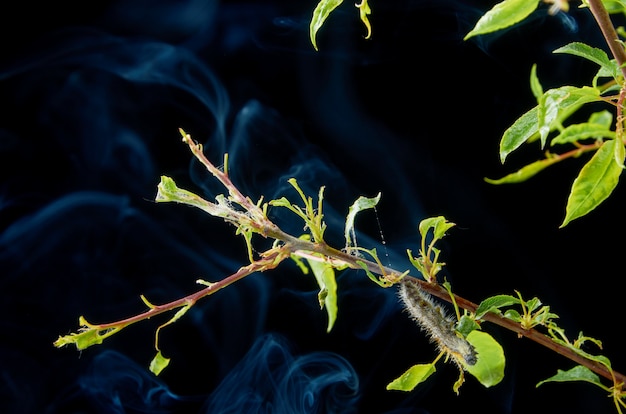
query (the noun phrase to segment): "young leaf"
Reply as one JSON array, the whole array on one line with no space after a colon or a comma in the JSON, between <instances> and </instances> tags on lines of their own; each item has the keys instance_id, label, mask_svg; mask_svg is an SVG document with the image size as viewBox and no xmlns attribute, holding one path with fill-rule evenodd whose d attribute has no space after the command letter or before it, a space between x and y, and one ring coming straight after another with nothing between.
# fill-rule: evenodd
<instances>
[{"instance_id":1,"label":"young leaf","mask_svg":"<svg viewBox=\"0 0 626 414\"><path fill-rule=\"evenodd\" d=\"M124 326L122 325L111 328L101 328L97 325L90 324L83 316L79 316L79 324L81 327L78 333L71 333L67 335L59 337L53 344L55 347L59 348L67 345L74 344L78 350L82 350L94 345L101 344L105 339L121 330Z\"/></svg>"},{"instance_id":2,"label":"young leaf","mask_svg":"<svg viewBox=\"0 0 626 414\"><path fill-rule=\"evenodd\" d=\"M615 132L602 125L591 123L581 123L579 124L569 125L557 136L551 141L550 145L553 146L559 144L575 143L579 141L592 138L596 139L605 138L615 138Z\"/></svg>"},{"instance_id":3,"label":"young leaf","mask_svg":"<svg viewBox=\"0 0 626 414\"><path fill-rule=\"evenodd\" d=\"M600 100L600 91L594 88L586 87L563 86L559 88L551 89L545 92L539 100L538 111L538 128L541 140L541 147L544 147L549 132L559 125L568 117L586 103Z\"/></svg>"},{"instance_id":4,"label":"young leaf","mask_svg":"<svg viewBox=\"0 0 626 414\"><path fill-rule=\"evenodd\" d=\"M430 243L433 244L438 240L442 238L449 229L455 226L455 223L450 222L443 216L436 216L438 217L433 217L422 220L419 225L419 232L424 239L429 230L433 228L433 241Z\"/></svg>"},{"instance_id":5,"label":"young leaf","mask_svg":"<svg viewBox=\"0 0 626 414\"><path fill-rule=\"evenodd\" d=\"M167 367L170 361L170 358L164 358L160 350L157 353L150 363L149 368L149 370L153 373L158 376L163 369Z\"/></svg>"},{"instance_id":6,"label":"young leaf","mask_svg":"<svg viewBox=\"0 0 626 414\"><path fill-rule=\"evenodd\" d=\"M612 123L613 117L612 113L607 110L603 110L601 111L595 112L590 115L588 123L592 124L596 124L604 127L608 129L611 127Z\"/></svg>"},{"instance_id":7,"label":"young leaf","mask_svg":"<svg viewBox=\"0 0 626 414\"><path fill-rule=\"evenodd\" d=\"M345 230L344 232L346 243L346 251L353 247L357 247L354 226L354 221L357 214L361 211L366 209L373 208L377 205L381 196L381 192L377 196L372 198L360 197L350 206L348 214L346 218Z\"/></svg>"},{"instance_id":8,"label":"young leaf","mask_svg":"<svg viewBox=\"0 0 626 414\"><path fill-rule=\"evenodd\" d=\"M315 49L315 50L319 50L316 43L316 35L319 30L331 12L343 2L343 0L321 0L317 5L314 10L312 19L310 23L309 33L311 42Z\"/></svg>"},{"instance_id":9,"label":"young leaf","mask_svg":"<svg viewBox=\"0 0 626 414\"><path fill-rule=\"evenodd\" d=\"M475 319L467 315L462 315L459 320L456 327L456 331L460 333L465 337L472 331L480 328L480 326Z\"/></svg>"},{"instance_id":10,"label":"young leaf","mask_svg":"<svg viewBox=\"0 0 626 414\"><path fill-rule=\"evenodd\" d=\"M538 134L538 105L524 114L513 123L504 133L501 139L499 153L501 162L504 163L508 155L529 140Z\"/></svg>"},{"instance_id":11,"label":"young leaf","mask_svg":"<svg viewBox=\"0 0 626 414\"><path fill-rule=\"evenodd\" d=\"M464 38L464 41L474 36L494 32L511 26L523 20L536 10L539 4L539 0L504 0L496 5L481 17L474 27Z\"/></svg>"},{"instance_id":12,"label":"young leaf","mask_svg":"<svg viewBox=\"0 0 626 414\"><path fill-rule=\"evenodd\" d=\"M601 382L599 377L593 372L588 368L581 365L578 365L567 371L557 370L557 374L545 380L539 382L536 386L537 387L549 382L558 382L581 381L585 381L604 388L604 386Z\"/></svg>"},{"instance_id":13,"label":"young leaf","mask_svg":"<svg viewBox=\"0 0 626 414\"><path fill-rule=\"evenodd\" d=\"M537 100L542 96L544 92L541 83L540 83L536 73L537 65L535 64L534 63L531 69L530 82L531 90L533 94Z\"/></svg>"},{"instance_id":14,"label":"young leaf","mask_svg":"<svg viewBox=\"0 0 626 414\"><path fill-rule=\"evenodd\" d=\"M368 4L367 0L361 0L361 3L355 5L359 10L360 18L366 27L367 31L367 33L365 37L365 39L369 39L371 36L371 25L369 21L368 15L371 14L371 10Z\"/></svg>"},{"instance_id":15,"label":"young leaf","mask_svg":"<svg viewBox=\"0 0 626 414\"><path fill-rule=\"evenodd\" d=\"M386 390L412 391L417 385L423 382L436 371L435 364L431 363L432 364L418 364L413 366L406 371L399 377L394 380L386 386Z\"/></svg>"},{"instance_id":16,"label":"young leaf","mask_svg":"<svg viewBox=\"0 0 626 414\"><path fill-rule=\"evenodd\" d=\"M559 157L552 157L536 161L523 167L517 171L509 174L499 179L495 179L483 178L488 183L498 185L502 184L519 183L527 180L535 175L544 169L561 160Z\"/></svg>"},{"instance_id":17,"label":"young leaf","mask_svg":"<svg viewBox=\"0 0 626 414\"><path fill-rule=\"evenodd\" d=\"M485 299L481 302L475 312L477 318L481 317L488 312L500 313L499 309L502 307L508 306L520 303L520 300L516 297L509 295L497 295Z\"/></svg>"},{"instance_id":18,"label":"young leaf","mask_svg":"<svg viewBox=\"0 0 626 414\"><path fill-rule=\"evenodd\" d=\"M560 228L565 227L568 223L577 218L584 216L594 209L608 197L617 185L622 169L621 165L616 162L615 155L617 150L614 146L618 145L623 146L623 144L617 140L607 140L597 151L591 159L581 170L574 182L571 189L566 208L566 216ZM619 160L623 163L623 159Z\"/></svg>"},{"instance_id":19,"label":"young leaf","mask_svg":"<svg viewBox=\"0 0 626 414\"><path fill-rule=\"evenodd\" d=\"M320 290L318 297L321 307L326 309L328 319L327 332L330 332L336 319L338 309L337 304L337 287L334 268L329 263L321 261L306 259L314 274Z\"/></svg>"},{"instance_id":20,"label":"young leaf","mask_svg":"<svg viewBox=\"0 0 626 414\"><path fill-rule=\"evenodd\" d=\"M478 356L477 362L473 365L464 364L464 368L478 380L484 387L490 387L498 384L504 378L505 358L503 350L501 346L492 336L485 332L474 330L468 334L466 339L474 348Z\"/></svg>"}]
</instances>

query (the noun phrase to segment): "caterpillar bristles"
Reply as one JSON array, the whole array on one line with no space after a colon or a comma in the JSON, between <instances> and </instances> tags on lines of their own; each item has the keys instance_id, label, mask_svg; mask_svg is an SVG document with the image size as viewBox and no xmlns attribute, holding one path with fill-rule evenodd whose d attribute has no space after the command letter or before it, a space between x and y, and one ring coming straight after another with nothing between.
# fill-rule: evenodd
<instances>
[{"instance_id":1,"label":"caterpillar bristles","mask_svg":"<svg viewBox=\"0 0 626 414\"><path fill-rule=\"evenodd\" d=\"M406 310L411 317L438 347L442 351L456 363L460 369L464 369L464 365L474 365L477 361L476 351L472 345L455 330L456 320L447 315L442 306L435 301L433 297L422 289L418 282L406 277L399 283L399 296Z\"/></svg>"}]
</instances>

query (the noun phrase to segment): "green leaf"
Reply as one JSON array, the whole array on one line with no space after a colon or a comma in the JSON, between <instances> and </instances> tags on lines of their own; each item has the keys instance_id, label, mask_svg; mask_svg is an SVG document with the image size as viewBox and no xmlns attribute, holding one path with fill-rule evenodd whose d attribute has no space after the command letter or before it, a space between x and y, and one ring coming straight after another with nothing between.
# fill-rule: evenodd
<instances>
[{"instance_id":1,"label":"green leaf","mask_svg":"<svg viewBox=\"0 0 626 414\"><path fill-rule=\"evenodd\" d=\"M361 0L361 3L355 5L359 10L360 18L366 27L367 31L367 33L365 37L365 39L369 39L371 36L371 25L369 21L368 15L371 14L371 10L368 4L367 0Z\"/></svg>"},{"instance_id":2,"label":"green leaf","mask_svg":"<svg viewBox=\"0 0 626 414\"><path fill-rule=\"evenodd\" d=\"M596 124L604 127L608 129L611 127L612 123L613 117L612 113L607 110L603 110L601 111L595 112L590 115L588 123L592 124Z\"/></svg>"},{"instance_id":3,"label":"green leaf","mask_svg":"<svg viewBox=\"0 0 626 414\"><path fill-rule=\"evenodd\" d=\"M522 322L522 317L520 313L517 310L513 309L509 309L505 311L504 316L506 318L518 323Z\"/></svg>"},{"instance_id":4,"label":"green leaf","mask_svg":"<svg viewBox=\"0 0 626 414\"><path fill-rule=\"evenodd\" d=\"M327 332L330 332L335 322L338 310L337 303L337 287L334 268L328 262L306 259L314 274L320 290L318 297L321 307L326 309L328 319Z\"/></svg>"},{"instance_id":5,"label":"green leaf","mask_svg":"<svg viewBox=\"0 0 626 414\"><path fill-rule=\"evenodd\" d=\"M544 93L542 85L540 83L536 73L537 65L535 64L534 63L531 69L530 82L531 90L535 98L539 99L543 94Z\"/></svg>"},{"instance_id":6,"label":"green leaf","mask_svg":"<svg viewBox=\"0 0 626 414\"><path fill-rule=\"evenodd\" d=\"M164 358L160 350L157 353L150 363L149 368L149 370L153 373L158 376L163 369L167 367L170 361L170 358Z\"/></svg>"},{"instance_id":7,"label":"green leaf","mask_svg":"<svg viewBox=\"0 0 626 414\"><path fill-rule=\"evenodd\" d=\"M350 248L357 247L355 231L354 230L354 221L358 213L366 209L375 208L381 197L381 192L376 197L368 198L361 196L350 206L346 220L344 235L345 235L346 247L347 252Z\"/></svg>"},{"instance_id":8,"label":"green leaf","mask_svg":"<svg viewBox=\"0 0 626 414\"><path fill-rule=\"evenodd\" d=\"M539 4L539 0L504 0L496 5L481 17L474 27L464 38L464 41L474 36L480 35L497 31L511 26L523 20L536 10Z\"/></svg>"},{"instance_id":9,"label":"green leaf","mask_svg":"<svg viewBox=\"0 0 626 414\"><path fill-rule=\"evenodd\" d=\"M589 46L589 45L579 42L572 42L553 51L553 53L558 53L569 54L585 58L597 64L608 74L617 80L621 73L618 65L615 60L610 60L606 52L601 49Z\"/></svg>"},{"instance_id":10,"label":"green leaf","mask_svg":"<svg viewBox=\"0 0 626 414\"><path fill-rule=\"evenodd\" d=\"M457 332L461 333L465 337L472 331L480 328L480 326L475 319L467 315L462 315L456 327Z\"/></svg>"},{"instance_id":11,"label":"green leaf","mask_svg":"<svg viewBox=\"0 0 626 414\"><path fill-rule=\"evenodd\" d=\"M518 304L520 303L520 300L516 297L509 295L497 295L484 299L479 305L475 312L477 318L481 317L488 312L493 312L499 314L499 309L503 307Z\"/></svg>"},{"instance_id":12,"label":"green leaf","mask_svg":"<svg viewBox=\"0 0 626 414\"><path fill-rule=\"evenodd\" d=\"M538 134L538 105L524 114L513 123L504 133L501 140L499 152L501 162L504 163L508 155L529 140Z\"/></svg>"},{"instance_id":13,"label":"green leaf","mask_svg":"<svg viewBox=\"0 0 626 414\"><path fill-rule=\"evenodd\" d=\"M553 146L559 144L569 144L578 142L582 140L593 138L593 139L606 138L615 138L615 133L603 125L592 123L581 123L568 126L557 136L551 141L550 145Z\"/></svg>"},{"instance_id":14,"label":"green leaf","mask_svg":"<svg viewBox=\"0 0 626 414\"><path fill-rule=\"evenodd\" d=\"M467 340L474 348L478 356L477 362L473 365L464 364L464 368L478 380L484 387L490 387L500 383L504 376L504 370L506 361L502 347L490 334L481 331L475 330L468 334Z\"/></svg>"},{"instance_id":15,"label":"green leaf","mask_svg":"<svg viewBox=\"0 0 626 414\"><path fill-rule=\"evenodd\" d=\"M609 196L617 185L622 169L621 165L616 162L615 155L617 150L614 146L618 145L622 146L624 145L616 140L609 140L604 142L591 159L581 170L574 182L571 189L566 208L566 216L560 228L565 227L568 223L577 218L584 216L593 210ZM619 160L623 163L623 159Z\"/></svg>"},{"instance_id":16,"label":"green leaf","mask_svg":"<svg viewBox=\"0 0 626 414\"><path fill-rule=\"evenodd\" d=\"M423 382L436 371L435 364L431 363L432 364L418 364L413 366L406 371L399 377L394 380L386 386L386 390L412 391L417 385Z\"/></svg>"},{"instance_id":17,"label":"green leaf","mask_svg":"<svg viewBox=\"0 0 626 414\"><path fill-rule=\"evenodd\" d=\"M589 369L581 365L578 365L567 371L557 370L557 374L545 380L539 382L536 386L537 387L549 382L559 382L582 381L588 382L601 387L604 388L599 376L594 373Z\"/></svg>"},{"instance_id":18,"label":"green leaf","mask_svg":"<svg viewBox=\"0 0 626 414\"><path fill-rule=\"evenodd\" d=\"M536 161L523 167L517 171L509 174L499 179L495 179L483 178L488 183L496 185L504 184L519 183L525 181L534 176L546 168L560 161L561 159L557 157L552 157Z\"/></svg>"},{"instance_id":19,"label":"green leaf","mask_svg":"<svg viewBox=\"0 0 626 414\"><path fill-rule=\"evenodd\" d=\"M311 42L316 51L318 47L316 43L316 35L319 30L320 29L331 12L343 2L343 0L321 0L317 5L314 10L312 19L310 23L309 33Z\"/></svg>"},{"instance_id":20,"label":"green leaf","mask_svg":"<svg viewBox=\"0 0 626 414\"><path fill-rule=\"evenodd\" d=\"M541 140L541 147L544 147L548 135L552 130L561 125L564 120L586 103L600 100L600 93L598 89L587 87L564 86L559 88L551 89L545 92L539 100L538 111L538 128Z\"/></svg>"},{"instance_id":21,"label":"green leaf","mask_svg":"<svg viewBox=\"0 0 626 414\"><path fill-rule=\"evenodd\" d=\"M182 189L177 186L173 179L163 175L159 184L158 185L158 191L154 201L159 202L175 202L190 205L201 209L209 214L218 217L226 217L231 211L223 195L219 194L216 198L219 202L217 205L208 201L193 193L187 190Z\"/></svg>"},{"instance_id":22,"label":"green leaf","mask_svg":"<svg viewBox=\"0 0 626 414\"><path fill-rule=\"evenodd\" d=\"M101 344L103 340L123 329L125 325L122 325L110 328L102 328L99 326L88 323L84 317L80 315L79 320L79 324L81 327L78 333L72 333L68 335L61 336L52 344L58 348L71 344L75 345L78 350L83 350L93 345Z\"/></svg>"},{"instance_id":23,"label":"green leaf","mask_svg":"<svg viewBox=\"0 0 626 414\"><path fill-rule=\"evenodd\" d=\"M433 241L430 243L434 244L438 240L442 238L449 229L455 226L455 223L450 222L443 216L436 216L438 217L433 217L422 220L419 225L419 231L422 237L425 238L429 230L433 229Z\"/></svg>"}]
</instances>

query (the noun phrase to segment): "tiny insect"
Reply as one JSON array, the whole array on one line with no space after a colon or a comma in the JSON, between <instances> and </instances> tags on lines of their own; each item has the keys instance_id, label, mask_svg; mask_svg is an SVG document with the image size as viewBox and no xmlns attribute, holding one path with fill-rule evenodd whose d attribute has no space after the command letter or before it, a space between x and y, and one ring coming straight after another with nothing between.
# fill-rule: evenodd
<instances>
[{"instance_id":1,"label":"tiny insect","mask_svg":"<svg viewBox=\"0 0 626 414\"><path fill-rule=\"evenodd\" d=\"M399 292L399 296L404 305L404 307L411 317L438 347L440 351L445 352L462 370L464 364L472 366L476 364L477 360L477 355L473 346L455 330L455 319L447 315L445 311L440 304L436 303L432 296L426 292L420 287L418 282L410 280L409 278L404 278L400 283Z\"/></svg>"}]
</instances>

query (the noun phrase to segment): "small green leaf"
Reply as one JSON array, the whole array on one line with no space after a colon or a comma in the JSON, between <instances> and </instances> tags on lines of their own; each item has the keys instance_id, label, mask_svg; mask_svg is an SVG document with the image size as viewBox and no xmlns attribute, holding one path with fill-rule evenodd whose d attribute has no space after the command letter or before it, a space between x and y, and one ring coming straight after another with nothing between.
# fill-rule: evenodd
<instances>
[{"instance_id":1,"label":"small green leaf","mask_svg":"<svg viewBox=\"0 0 626 414\"><path fill-rule=\"evenodd\" d=\"M584 216L593 210L609 196L618 184L619 177L623 169L615 160L615 156L616 150L615 145L624 145L616 140L609 140L604 142L591 159L581 170L574 182L569 196L566 208L566 216L560 228L565 227L568 223L577 218Z\"/></svg>"},{"instance_id":2,"label":"small green leaf","mask_svg":"<svg viewBox=\"0 0 626 414\"><path fill-rule=\"evenodd\" d=\"M61 336L52 344L58 348L71 344L75 345L78 350L83 350L91 346L101 344L105 339L121 330L125 326L122 325L110 328L102 328L99 326L88 323L84 317L80 315L79 320L79 324L81 327L78 333L71 333L67 335Z\"/></svg>"},{"instance_id":3,"label":"small green leaf","mask_svg":"<svg viewBox=\"0 0 626 414\"><path fill-rule=\"evenodd\" d=\"M552 157L536 161L523 167L517 171L509 174L499 179L494 179L484 178L485 182L495 185L517 183L523 182L529 179L548 167L561 160L559 157Z\"/></svg>"},{"instance_id":4,"label":"small green leaf","mask_svg":"<svg viewBox=\"0 0 626 414\"><path fill-rule=\"evenodd\" d=\"M386 386L386 390L412 391L417 385L423 382L436 371L435 364L431 363L432 364L418 364L413 366L406 371L399 377L394 380Z\"/></svg>"},{"instance_id":5,"label":"small green leaf","mask_svg":"<svg viewBox=\"0 0 626 414\"><path fill-rule=\"evenodd\" d=\"M501 139L499 153L501 162L504 163L508 155L518 148L524 143L528 141L532 138L538 135L538 105L524 114L513 123L504 133Z\"/></svg>"},{"instance_id":6,"label":"small green leaf","mask_svg":"<svg viewBox=\"0 0 626 414\"><path fill-rule=\"evenodd\" d=\"M503 316L506 318L519 323L522 321L522 317L520 313L517 310L513 309L510 309L506 310Z\"/></svg>"},{"instance_id":7,"label":"small green leaf","mask_svg":"<svg viewBox=\"0 0 626 414\"><path fill-rule=\"evenodd\" d=\"M484 387L490 387L500 383L504 376L504 370L506 361L502 347L490 334L481 331L475 330L468 334L467 340L474 348L478 356L477 362L473 365L464 364L464 368L478 380Z\"/></svg>"},{"instance_id":8,"label":"small green leaf","mask_svg":"<svg viewBox=\"0 0 626 414\"><path fill-rule=\"evenodd\" d=\"M354 5L359 9L360 18L366 27L367 31L367 33L365 37L365 39L369 39L371 36L371 31L372 31L370 22L369 21L368 15L371 14L371 10L368 4L367 0L361 0L361 2L362 3Z\"/></svg>"},{"instance_id":9,"label":"small green leaf","mask_svg":"<svg viewBox=\"0 0 626 414\"><path fill-rule=\"evenodd\" d=\"M557 374L545 380L539 382L536 386L537 387L549 382L559 382L582 381L588 382L601 387L604 388L604 386L600 380L599 376L594 373L589 369L581 365L578 365L567 371L557 370Z\"/></svg>"},{"instance_id":10,"label":"small green leaf","mask_svg":"<svg viewBox=\"0 0 626 414\"><path fill-rule=\"evenodd\" d=\"M615 133L603 125L592 123L581 123L568 126L558 135L551 141L550 145L553 146L559 144L569 144L576 143L582 140L588 139L615 138Z\"/></svg>"},{"instance_id":11,"label":"small green leaf","mask_svg":"<svg viewBox=\"0 0 626 414\"><path fill-rule=\"evenodd\" d=\"M496 5L481 17L474 27L464 38L464 41L474 36L494 32L511 26L523 20L536 10L539 4L539 0L504 0Z\"/></svg>"},{"instance_id":12,"label":"small green leaf","mask_svg":"<svg viewBox=\"0 0 626 414\"><path fill-rule=\"evenodd\" d=\"M335 322L338 310L337 303L337 287L334 269L330 263L310 259L306 259L314 274L320 290L318 297L321 307L326 309L328 317L327 333L330 332Z\"/></svg>"},{"instance_id":13,"label":"small green leaf","mask_svg":"<svg viewBox=\"0 0 626 414\"><path fill-rule=\"evenodd\" d=\"M557 127L561 125L564 120L586 103L592 102L600 100L600 91L594 88L586 87L563 86L563 87L548 90L539 98L538 113L538 128L541 140L541 147L543 148L547 139L548 134Z\"/></svg>"},{"instance_id":14,"label":"small green leaf","mask_svg":"<svg viewBox=\"0 0 626 414\"><path fill-rule=\"evenodd\" d=\"M436 216L438 217L433 217L422 220L419 225L419 231L422 237L425 238L429 230L433 229L433 241L430 243L434 243L438 240L442 238L449 229L455 226L455 223L450 222L443 216Z\"/></svg>"},{"instance_id":15,"label":"small green leaf","mask_svg":"<svg viewBox=\"0 0 626 414\"><path fill-rule=\"evenodd\" d=\"M539 99L543 94L544 93L543 88L538 78L536 73L537 65L535 64L534 63L531 69L530 82L531 90L535 98Z\"/></svg>"},{"instance_id":16,"label":"small green leaf","mask_svg":"<svg viewBox=\"0 0 626 414\"><path fill-rule=\"evenodd\" d=\"M516 297L509 295L497 295L485 299L481 302L475 312L477 318L481 317L488 312L493 312L499 314L499 309L503 307L518 304L520 303L520 300Z\"/></svg>"},{"instance_id":17,"label":"small green leaf","mask_svg":"<svg viewBox=\"0 0 626 414\"><path fill-rule=\"evenodd\" d=\"M154 201L159 202L175 202L190 205L201 209L209 214L218 217L227 217L230 211L223 195L219 195L215 198L220 202L218 205L214 204L187 190L182 189L177 186L173 179L163 175L159 184L158 185L158 191Z\"/></svg>"},{"instance_id":18,"label":"small green leaf","mask_svg":"<svg viewBox=\"0 0 626 414\"><path fill-rule=\"evenodd\" d=\"M588 123L592 124L596 124L604 127L608 129L611 127L612 123L613 117L612 113L607 110L603 110L601 111L595 112L590 115Z\"/></svg>"},{"instance_id":19,"label":"small green leaf","mask_svg":"<svg viewBox=\"0 0 626 414\"><path fill-rule=\"evenodd\" d=\"M480 328L480 326L475 319L467 315L462 315L455 329L465 337L472 331Z\"/></svg>"},{"instance_id":20,"label":"small green leaf","mask_svg":"<svg viewBox=\"0 0 626 414\"><path fill-rule=\"evenodd\" d=\"M366 209L375 208L381 197L381 192L376 197L370 198L361 196L350 206L346 220L344 233L346 244L345 250L349 252L350 248L357 247L356 238L354 227L354 221L358 213Z\"/></svg>"},{"instance_id":21,"label":"small green leaf","mask_svg":"<svg viewBox=\"0 0 626 414\"><path fill-rule=\"evenodd\" d=\"M150 363L149 368L149 370L153 373L158 376L163 369L167 367L170 361L170 358L164 358L160 350L157 353Z\"/></svg>"},{"instance_id":22,"label":"small green leaf","mask_svg":"<svg viewBox=\"0 0 626 414\"><path fill-rule=\"evenodd\" d=\"M310 23L309 33L311 42L316 51L318 47L316 43L316 35L319 30L320 29L331 12L343 2L343 0L321 0L317 5L314 10L312 19Z\"/></svg>"}]
</instances>

